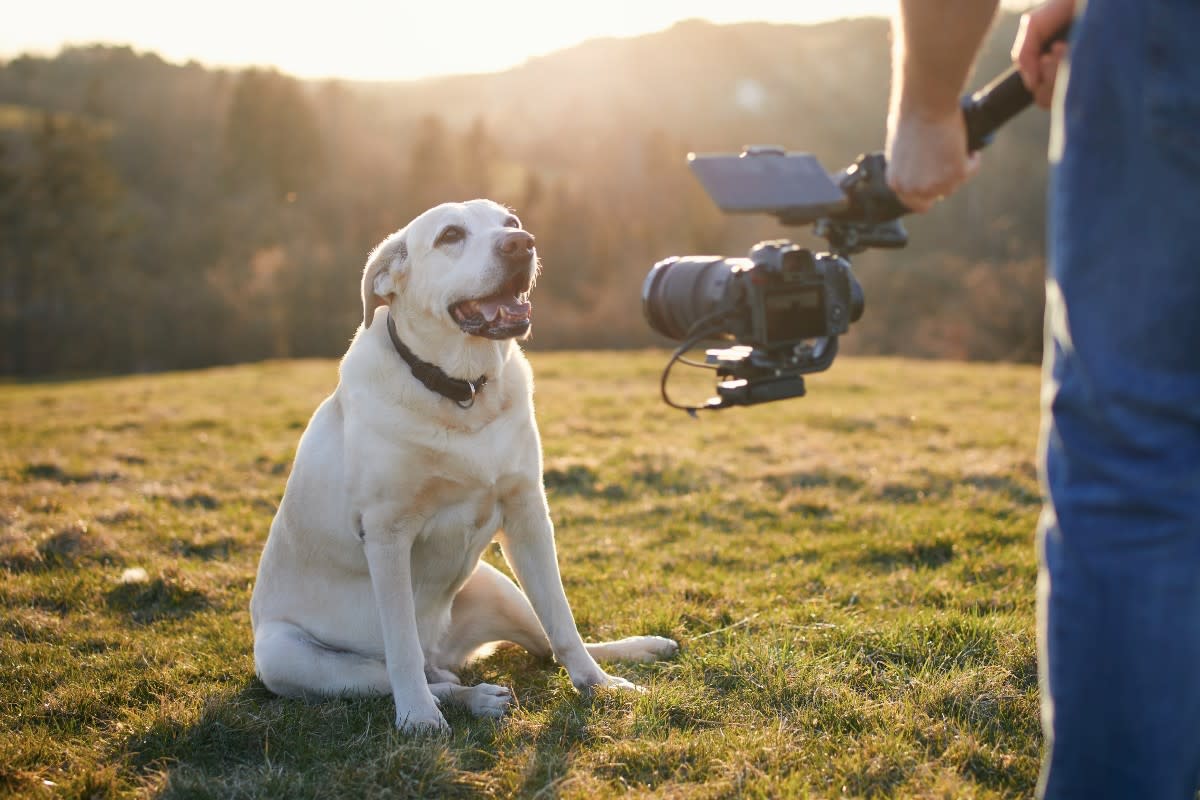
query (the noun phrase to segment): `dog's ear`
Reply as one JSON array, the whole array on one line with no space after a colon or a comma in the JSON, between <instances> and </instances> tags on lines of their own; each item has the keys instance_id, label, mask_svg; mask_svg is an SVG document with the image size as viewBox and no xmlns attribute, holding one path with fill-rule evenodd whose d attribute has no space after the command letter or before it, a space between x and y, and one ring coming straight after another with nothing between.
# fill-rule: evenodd
<instances>
[{"instance_id":1,"label":"dog's ear","mask_svg":"<svg viewBox=\"0 0 1200 800\"><path fill-rule=\"evenodd\" d=\"M373 250L367 260L362 277L363 327L369 327L373 319L375 307L381 303L388 303L398 289L396 281L406 264L408 257L404 228L390 235Z\"/></svg>"}]
</instances>

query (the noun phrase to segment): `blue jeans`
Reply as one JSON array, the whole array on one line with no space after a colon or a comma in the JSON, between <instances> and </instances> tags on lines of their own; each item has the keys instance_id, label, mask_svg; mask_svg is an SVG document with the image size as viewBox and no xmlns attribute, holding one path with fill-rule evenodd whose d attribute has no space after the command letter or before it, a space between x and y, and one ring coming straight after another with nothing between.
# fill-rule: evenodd
<instances>
[{"instance_id":1,"label":"blue jeans","mask_svg":"<svg viewBox=\"0 0 1200 800\"><path fill-rule=\"evenodd\" d=\"M1200 784L1200 2L1196 0L1090 0L1073 27L1067 88L1054 118L1062 154L1052 171L1041 477L1048 496L1039 531L1039 648L1047 753L1040 790L1048 798L1195 798Z\"/></svg>"}]
</instances>

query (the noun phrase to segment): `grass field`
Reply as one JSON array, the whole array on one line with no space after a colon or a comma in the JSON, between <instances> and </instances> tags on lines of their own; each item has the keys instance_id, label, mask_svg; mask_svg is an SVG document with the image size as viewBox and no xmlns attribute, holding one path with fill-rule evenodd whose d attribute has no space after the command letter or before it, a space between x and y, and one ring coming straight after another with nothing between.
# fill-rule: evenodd
<instances>
[{"instance_id":1,"label":"grass field","mask_svg":"<svg viewBox=\"0 0 1200 800\"><path fill-rule=\"evenodd\" d=\"M691 419L660 404L656 389L662 353L534 354L548 487L566 588L585 639L647 632L675 637L683 651L669 662L613 669L650 688L646 694L578 697L559 666L504 648L464 676L512 686L520 706L499 724L449 709L450 737L414 740L394 731L391 698L306 703L272 697L254 677L248 606L257 560L307 417L337 381L334 361L289 362L142 377L0 386L0 795L39 797L621 797L1020 797L1034 790L1040 749L1034 631L1037 373L1035 368L845 358L809 383L809 398ZM134 567L146 570L143 580L121 580Z\"/></svg>"}]
</instances>

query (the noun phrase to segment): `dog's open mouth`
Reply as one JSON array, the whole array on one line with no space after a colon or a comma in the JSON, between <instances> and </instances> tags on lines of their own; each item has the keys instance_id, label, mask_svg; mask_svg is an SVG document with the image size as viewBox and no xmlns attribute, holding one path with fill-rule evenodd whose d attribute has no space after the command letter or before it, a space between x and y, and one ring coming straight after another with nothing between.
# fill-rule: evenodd
<instances>
[{"instance_id":1,"label":"dog's open mouth","mask_svg":"<svg viewBox=\"0 0 1200 800\"><path fill-rule=\"evenodd\" d=\"M449 306L449 312L462 330L469 334L494 339L506 339L525 335L531 327L531 307L529 296L531 276L517 276L496 293L485 297L460 301Z\"/></svg>"}]
</instances>

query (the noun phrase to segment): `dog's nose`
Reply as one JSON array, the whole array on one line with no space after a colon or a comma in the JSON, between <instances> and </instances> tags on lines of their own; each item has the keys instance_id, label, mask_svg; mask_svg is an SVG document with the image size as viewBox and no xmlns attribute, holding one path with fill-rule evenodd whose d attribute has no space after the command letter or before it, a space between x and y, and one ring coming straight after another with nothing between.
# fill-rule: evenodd
<instances>
[{"instance_id":1,"label":"dog's nose","mask_svg":"<svg viewBox=\"0 0 1200 800\"><path fill-rule=\"evenodd\" d=\"M514 230L503 237L497 245L498 254L506 261L525 261L529 259L533 251L535 238L525 230Z\"/></svg>"}]
</instances>

